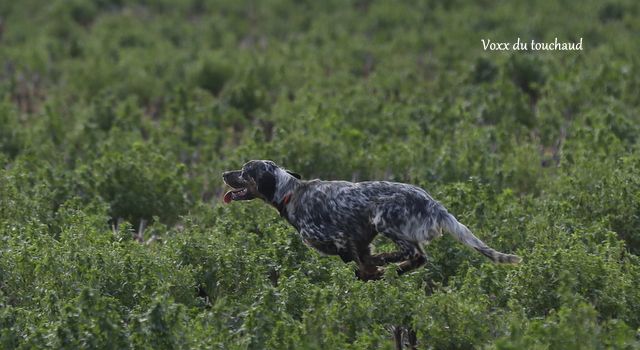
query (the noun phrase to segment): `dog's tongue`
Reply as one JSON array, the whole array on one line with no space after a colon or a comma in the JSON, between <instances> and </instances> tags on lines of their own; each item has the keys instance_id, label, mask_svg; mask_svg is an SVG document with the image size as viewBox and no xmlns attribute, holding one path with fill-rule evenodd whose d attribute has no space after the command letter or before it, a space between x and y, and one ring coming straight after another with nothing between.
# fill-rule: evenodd
<instances>
[{"instance_id":1,"label":"dog's tongue","mask_svg":"<svg viewBox=\"0 0 640 350\"><path fill-rule=\"evenodd\" d=\"M232 192L234 191L230 191L226 192L223 198L223 202L226 204L230 203L233 199L232 196Z\"/></svg>"}]
</instances>

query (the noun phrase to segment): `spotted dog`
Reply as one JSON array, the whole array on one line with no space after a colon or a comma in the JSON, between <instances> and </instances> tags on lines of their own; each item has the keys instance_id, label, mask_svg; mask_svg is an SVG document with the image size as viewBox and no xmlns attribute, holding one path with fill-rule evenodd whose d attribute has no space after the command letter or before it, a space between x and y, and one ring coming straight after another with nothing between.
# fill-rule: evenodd
<instances>
[{"instance_id":1,"label":"spotted dog","mask_svg":"<svg viewBox=\"0 0 640 350\"><path fill-rule=\"evenodd\" d=\"M344 262L354 261L358 266L357 275L361 280L378 279L383 271L380 267L390 263L400 263L398 272L402 274L422 265L427 261L423 246L446 231L463 244L473 248L496 263L519 263L520 257L513 255L501 253L489 247L479 239L424 190L413 185L383 181L352 182L342 181L301 180L299 175L283 168L268 160L253 160L246 163L241 170L223 172L223 181L233 189L225 194L223 199L225 203L258 198L274 206L287 221L295 227L306 244L324 254L340 256ZM378 232L392 240L398 247L398 251L372 254L370 244Z\"/></svg>"}]
</instances>

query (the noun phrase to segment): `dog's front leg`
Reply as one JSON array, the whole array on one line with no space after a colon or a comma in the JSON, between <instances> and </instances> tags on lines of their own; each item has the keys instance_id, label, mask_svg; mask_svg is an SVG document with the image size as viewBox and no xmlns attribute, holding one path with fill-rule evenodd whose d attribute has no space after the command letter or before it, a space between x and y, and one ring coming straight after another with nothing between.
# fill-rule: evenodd
<instances>
[{"instance_id":1,"label":"dog's front leg","mask_svg":"<svg viewBox=\"0 0 640 350\"><path fill-rule=\"evenodd\" d=\"M356 270L356 277L361 280L364 281L377 280L381 279L384 274L384 268L370 265L359 265L358 270Z\"/></svg>"},{"instance_id":2,"label":"dog's front leg","mask_svg":"<svg viewBox=\"0 0 640 350\"><path fill-rule=\"evenodd\" d=\"M384 268L376 266L376 265L371 263L371 252L368 245L364 248L360 249L357 254L355 259L358 266L358 270L356 270L356 277L362 281L377 280L383 276L384 272Z\"/></svg>"}]
</instances>

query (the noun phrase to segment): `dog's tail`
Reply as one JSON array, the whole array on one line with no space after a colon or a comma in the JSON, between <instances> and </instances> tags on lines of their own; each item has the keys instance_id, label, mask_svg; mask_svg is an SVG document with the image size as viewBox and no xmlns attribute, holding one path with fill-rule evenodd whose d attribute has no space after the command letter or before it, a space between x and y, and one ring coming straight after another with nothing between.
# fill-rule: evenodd
<instances>
[{"instance_id":1,"label":"dog's tail","mask_svg":"<svg viewBox=\"0 0 640 350\"><path fill-rule=\"evenodd\" d=\"M443 220L442 224L443 228L451 234L458 241L468 246L473 248L496 263L518 264L522 259L515 255L501 253L489 247L472 233L465 225L461 223L451 214L447 213Z\"/></svg>"}]
</instances>

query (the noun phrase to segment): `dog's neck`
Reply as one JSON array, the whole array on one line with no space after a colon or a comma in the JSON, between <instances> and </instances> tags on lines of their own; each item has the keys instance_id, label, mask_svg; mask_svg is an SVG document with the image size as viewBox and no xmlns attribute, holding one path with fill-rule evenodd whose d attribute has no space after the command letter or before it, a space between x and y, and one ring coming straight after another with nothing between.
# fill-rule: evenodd
<instances>
[{"instance_id":1,"label":"dog's neck","mask_svg":"<svg viewBox=\"0 0 640 350\"><path fill-rule=\"evenodd\" d=\"M294 192L296 188L300 185L301 181L283 171L277 175L277 188L275 193L271 204L275 206L278 210L281 216L286 218L287 212L287 206L291 200Z\"/></svg>"}]
</instances>

